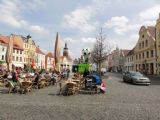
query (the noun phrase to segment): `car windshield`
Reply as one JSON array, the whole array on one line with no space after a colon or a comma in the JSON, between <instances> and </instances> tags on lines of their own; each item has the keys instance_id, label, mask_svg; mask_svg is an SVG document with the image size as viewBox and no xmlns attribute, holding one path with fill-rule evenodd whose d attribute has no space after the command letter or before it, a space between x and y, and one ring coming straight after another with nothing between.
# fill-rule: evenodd
<instances>
[{"instance_id":1,"label":"car windshield","mask_svg":"<svg viewBox=\"0 0 160 120\"><path fill-rule=\"evenodd\" d=\"M144 75L138 72L130 72L131 76L137 76L142 77Z\"/></svg>"}]
</instances>

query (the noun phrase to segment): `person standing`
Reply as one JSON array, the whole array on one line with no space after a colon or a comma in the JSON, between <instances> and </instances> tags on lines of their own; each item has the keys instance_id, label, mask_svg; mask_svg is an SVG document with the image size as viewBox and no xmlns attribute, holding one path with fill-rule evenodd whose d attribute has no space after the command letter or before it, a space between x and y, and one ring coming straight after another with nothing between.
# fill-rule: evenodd
<instances>
[{"instance_id":1,"label":"person standing","mask_svg":"<svg viewBox=\"0 0 160 120\"><path fill-rule=\"evenodd\" d=\"M70 71L69 66L66 71L67 71L67 81L69 79Z\"/></svg>"}]
</instances>

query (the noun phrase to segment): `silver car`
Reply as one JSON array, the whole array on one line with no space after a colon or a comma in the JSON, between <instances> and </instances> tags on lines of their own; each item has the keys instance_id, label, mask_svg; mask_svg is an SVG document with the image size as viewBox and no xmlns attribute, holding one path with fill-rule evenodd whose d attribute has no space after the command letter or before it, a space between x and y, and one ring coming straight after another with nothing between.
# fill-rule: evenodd
<instances>
[{"instance_id":1,"label":"silver car","mask_svg":"<svg viewBox=\"0 0 160 120\"><path fill-rule=\"evenodd\" d=\"M125 82L129 82L135 84L148 85L150 85L150 79L139 72L134 71L131 71L123 73L123 81Z\"/></svg>"}]
</instances>

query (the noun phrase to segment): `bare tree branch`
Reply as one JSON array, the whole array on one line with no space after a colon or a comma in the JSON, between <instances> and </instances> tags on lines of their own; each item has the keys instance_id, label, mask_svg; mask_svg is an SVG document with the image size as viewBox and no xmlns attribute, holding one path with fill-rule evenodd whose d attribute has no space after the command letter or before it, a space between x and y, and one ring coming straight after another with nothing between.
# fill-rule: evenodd
<instances>
[{"instance_id":1,"label":"bare tree branch","mask_svg":"<svg viewBox=\"0 0 160 120\"><path fill-rule=\"evenodd\" d=\"M110 44L108 42L106 46L105 42L106 40L106 36L103 32L103 30L101 27L100 31L96 37L96 41L93 47L93 49L91 53L92 62L95 63L96 63L97 67L97 71L100 72L101 70L101 65L106 59L108 54L111 52L112 48Z\"/></svg>"}]
</instances>

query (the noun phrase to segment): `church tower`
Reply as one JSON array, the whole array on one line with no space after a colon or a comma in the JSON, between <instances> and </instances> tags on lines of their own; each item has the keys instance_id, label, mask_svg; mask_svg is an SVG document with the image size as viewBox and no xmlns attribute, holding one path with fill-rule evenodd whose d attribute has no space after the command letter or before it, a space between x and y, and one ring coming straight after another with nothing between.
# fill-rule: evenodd
<instances>
[{"instance_id":1,"label":"church tower","mask_svg":"<svg viewBox=\"0 0 160 120\"><path fill-rule=\"evenodd\" d=\"M157 61L157 74L159 74L160 76L160 14L159 12L159 17L156 22L156 27L155 25L156 29L156 48L157 58L158 56Z\"/></svg>"},{"instance_id":2,"label":"church tower","mask_svg":"<svg viewBox=\"0 0 160 120\"><path fill-rule=\"evenodd\" d=\"M63 52L63 56L68 57L68 48L66 42L65 45Z\"/></svg>"}]
</instances>

